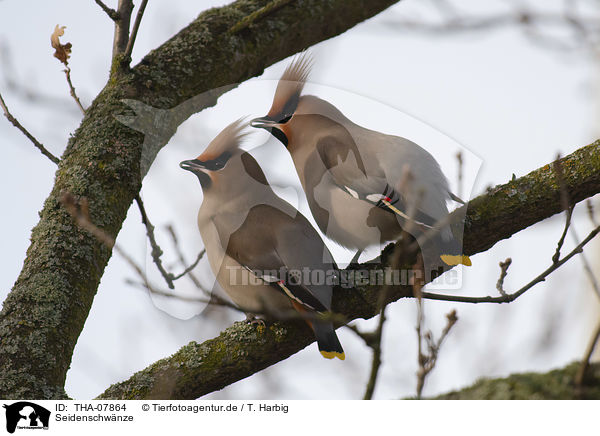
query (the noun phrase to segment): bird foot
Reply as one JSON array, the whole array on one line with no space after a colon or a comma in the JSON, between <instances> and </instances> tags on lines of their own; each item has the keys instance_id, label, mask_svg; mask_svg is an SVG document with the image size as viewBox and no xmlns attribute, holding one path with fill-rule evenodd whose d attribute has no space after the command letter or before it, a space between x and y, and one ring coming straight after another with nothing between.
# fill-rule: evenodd
<instances>
[{"instance_id":1,"label":"bird foot","mask_svg":"<svg viewBox=\"0 0 600 436\"><path fill-rule=\"evenodd\" d=\"M245 322L251 325L261 326L262 327L266 327L266 325L265 321L261 319L256 317L256 315L250 313L246 315L246 317Z\"/></svg>"}]
</instances>

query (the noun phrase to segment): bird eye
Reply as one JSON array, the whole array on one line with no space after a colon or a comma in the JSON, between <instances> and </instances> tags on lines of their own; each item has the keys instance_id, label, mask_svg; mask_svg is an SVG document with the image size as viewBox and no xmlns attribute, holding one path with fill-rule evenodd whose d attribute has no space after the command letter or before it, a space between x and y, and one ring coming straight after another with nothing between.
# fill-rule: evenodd
<instances>
[{"instance_id":1,"label":"bird eye","mask_svg":"<svg viewBox=\"0 0 600 436\"><path fill-rule=\"evenodd\" d=\"M211 168L213 171L223 169L227 163L231 155L232 154L228 152L224 152L220 157L212 161L211 162Z\"/></svg>"},{"instance_id":2,"label":"bird eye","mask_svg":"<svg viewBox=\"0 0 600 436\"><path fill-rule=\"evenodd\" d=\"M288 115L286 116L278 122L281 124L284 124L288 122L291 119L292 115Z\"/></svg>"}]
</instances>

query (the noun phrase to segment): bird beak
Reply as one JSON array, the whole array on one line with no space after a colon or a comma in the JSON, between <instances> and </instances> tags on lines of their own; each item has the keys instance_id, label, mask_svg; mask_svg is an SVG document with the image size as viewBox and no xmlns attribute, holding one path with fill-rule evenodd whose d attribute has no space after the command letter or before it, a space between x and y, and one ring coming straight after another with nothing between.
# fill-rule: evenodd
<instances>
[{"instance_id":1,"label":"bird beak","mask_svg":"<svg viewBox=\"0 0 600 436\"><path fill-rule=\"evenodd\" d=\"M190 160L182 161L179 165L182 169L193 172L201 171L205 169L205 167L204 163L196 159L192 159L194 160Z\"/></svg>"},{"instance_id":2,"label":"bird beak","mask_svg":"<svg viewBox=\"0 0 600 436\"><path fill-rule=\"evenodd\" d=\"M260 118L256 118L250 121L250 126L256 128L273 129L271 128L276 127L279 123L267 117L264 117Z\"/></svg>"}]
</instances>

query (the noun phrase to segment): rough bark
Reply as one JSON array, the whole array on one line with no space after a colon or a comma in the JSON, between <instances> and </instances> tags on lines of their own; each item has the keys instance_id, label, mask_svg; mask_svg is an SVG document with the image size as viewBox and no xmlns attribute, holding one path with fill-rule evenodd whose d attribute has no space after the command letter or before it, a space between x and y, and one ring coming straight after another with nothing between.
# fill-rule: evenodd
<instances>
[{"instance_id":1,"label":"rough bark","mask_svg":"<svg viewBox=\"0 0 600 436\"><path fill-rule=\"evenodd\" d=\"M130 379L112 386L98 397L104 399L193 399L222 388L278 362L301 350L314 341L314 335L302 321L273 323L265 329L254 327L243 322L237 323L225 330L217 337L200 344L192 342L170 357L161 360L133 375ZM487 250L496 242L511 236L516 232L553 215L562 210L561 189L553 165L546 165L527 175L498 186L469 202L466 218L464 248L466 253L473 254ZM600 140L561 159L562 177L566 191L574 203L600 192ZM335 288L333 302L333 310L346 316L348 320L359 318L369 319L377 314L380 286L366 286L355 289ZM390 301L412 296L412 286L396 286L388 291ZM392 247L388 246L382 254L382 264L364 264L362 268L381 269Z\"/></svg>"},{"instance_id":2,"label":"rough bark","mask_svg":"<svg viewBox=\"0 0 600 436\"><path fill-rule=\"evenodd\" d=\"M489 379L481 379L471 386L463 389L438 396L432 399L459 400L559 400L600 399L600 364L596 363L590 366L585 382L582 386L576 386L574 382L576 373L581 362L574 362L563 368L553 370L546 373L531 373L514 374L505 378Z\"/></svg>"},{"instance_id":3,"label":"rough bark","mask_svg":"<svg viewBox=\"0 0 600 436\"><path fill-rule=\"evenodd\" d=\"M80 126L69 141L57 171L54 186L40 214L40 221L32 231L31 242L22 270L0 313L0 398L65 398L64 384L74 347L87 317L102 274L111 254L102 244L78 228L59 203L60 194L67 191L75 195L87 197L93 222L115 238L131 203L141 186L140 157L144 136L118 122L114 115L132 113L121 99L138 100L155 108L168 109L209 90L236 84L262 73L265 67L316 43L341 33L358 23L380 12L399 0L299 0L295 1L239 0L231 5L206 11L179 33L148 55L134 69L123 71L119 56L114 59L109 81L88 109Z\"/></svg>"}]
</instances>

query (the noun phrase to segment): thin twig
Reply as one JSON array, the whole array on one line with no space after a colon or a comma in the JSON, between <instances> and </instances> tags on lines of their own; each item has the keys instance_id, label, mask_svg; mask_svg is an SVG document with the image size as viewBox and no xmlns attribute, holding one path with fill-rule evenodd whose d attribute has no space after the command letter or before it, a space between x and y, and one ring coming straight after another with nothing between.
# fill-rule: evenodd
<instances>
[{"instance_id":1,"label":"thin twig","mask_svg":"<svg viewBox=\"0 0 600 436\"><path fill-rule=\"evenodd\" d=\"M14 65L12 58L13 57L9 45L4 41L0 39L0 65L2 65L2 70L0 73L8 91L29 102L48 106L55 110L58 108L71 112L73 111L72 103L71 99L53 96L46 94L41 90L32 88L28 83L21 83L18 79L22 79Z\"/></svg>"},{"instance_id":2,"label":"thin twig","mask_svg":"<svg viewBox=\"0 0 600 436\"><path fill-rule=\"evenodd\" d=\"M44 147L34 136L30 134L28 130L20 124L18 120L11 114L6 105L0 93L0 105L4 113L5 117L29 139L33 143L35 147L39 149L41 153L47 157L54 163L58 165L60 160Z\"/></svg>"},{"instance_id":3,"label":"thin twig","mask_svg":"<svg viewBox=\"0 0 600 436\"><path fill-rule=\"evenodd\" d=\"M584 270L597 297L600 298L600 285L592 268L589 262L585 253L581 253L581 259L583 264ZM593 226L598 226L599 224L595 221L594 211L592 203L589 198L586 202L586 206L589 218ZM573 228L571 232L573 238L576 244L580 243L578 237L576 230Z\"/></svg>"},{"instance_id":4,"label":"thin twig","mask_svg":"<svg viewBox=\"0 0 600 436\"><path fill-rule=\"evenodd\" d=\"M66 79L69 87L70 89L70 94L76 102L76 103L84 115L86 111L82 105L80 100L76 93L75 89L72 83L70 75L71 71L71 69L67 66L65 70L64 71L66 75Z\"/></svg>"},{"instance_id":5,"label":"thin twig","mask_svg":"<svg viewBox=\"0 0 600 436\"><path fill-rule=\"evenodd\" d=\"M505 27L513 25L521 26L526 34L532 41L554 49L565 50L571 50L586 47L596 55L598 51L597 45L598 29L600 22L596 17L577 15L573 13L568 14L537 11L532 9L526 9L521 5L516 5L512 12L486 15L473 15L454 13L440 22L429 22L409 20L388 20L387 24L395 30L418 32L435 35L446 35L454 33L479 31ZM546 34L539 32L543 25L550 30L560 26L573 32L572 41L566 42L556 37L550 32Z\"/></svg>"},{"instance_id":6,"label":"thin twig","mask_svg":"<svg viewBox=\"0 0 600 436\"><path fill-rule=\"evenodd\" d=\"M554 264L554 262L545 270L516 292L498 297L487 296L483 297L475 297L448 295L425 292L423 294L423 298L434 300L470 303L508 303L515 300L537 284L544 281L549 275L576 255L583 252L583 247L589 243L600 231L600 225L590 232L586 238L579 244L567 255Z\"/></svg>"},{"instance_id":7,"label":"thin twig","mask_svg":"<svg viewBox=\"0 0 600 436\"><path fill-rule=\"evenodd\" d=\"M422 291L423 283L416 282L413 285L413 295L417 303L417 320L416 324L417 342L417 361L419 368L417 372L417 388L416 386L417 399L421 398L422 391L427 373L425 369L425 365L426 357L423 353L422 348L422 339L423 341L422 329L424 318L422 295Z\"/></svg>"},{"instance_id":8,"label":"thin twig","mask_svg":"<svg viewBox=\"0 0 600 436\"><path fill-rule=\"evenodd\" d=\"M386 320L385 311L387 304L384 304L381 309L379 315L379 321L376 329L373 335L373 339L370 345L373 351L371 369L365 392L363 399L368 400L372 399L381 362L381 353L382 349L381 344L383 330L383 326Z\"/></svg>"},{"instance_id":9,"label":"thin twig","mask_svg":"<svg viewBox=\"0 0 600 436\"><path fill-rule=\"evenodd\" d=\"M370 333L365 333L359 334L363 339L367 345L371 347L373 351L370 374L367 383L363 400L371 400L373 396L379 371L381 365L382 339L384 324L386 320L385 313L387 306L389 303L388 299L390 292L390 284L386 283L379 296L378 300L379 314L379 318L377 326L374 332ZM408 234L404 231L401 237L394 249L390 264L392 270L397 269L401 262L401 257L406 251L402 249L407 245Z\"/></svg>"},{"instance_id":10,"label":"thin twig","mask_svg":"<svg viewBox=\"0 0 600 436\"><path fill-rule=\"evenodd\" d=\"M375 331L371 332L364 332L360 330L357 326L349 324L346 324L345 327L353 332L364 341L366 345L372 348L376 340L376 333Z\"/></svg>"},{"instance_id":11,"label":"thin twig","mask_svg":"<svg viewBox=\"0 0 600 436\"><path fill-rule=\"evenodd\" d=\"M179 261L184 268L184 271L180 274L173 277L173 281L177 280L187 274L192 282L199 288L202 288L202 286L198 279L191 272L198 264L205 254L207 250L202 249L199 253L195 261L190 266L186 267L186 261L182 251L179 245L179 242L173 226L167 224L166 228L172 239L173 245L174 248L178 257Z\"/></svg>"},{"instance_id":12,"label":"thin twig","mask_svg":"<svg viewBox=\"0 0 600 436\"><path fill-rule=\"evenodd\" d=\"M560 153L558 154L553 164L553 168L555 173L556 179L560 189L560 199L562 208L566 211L565 216L566 218L563 232L559 240L554 255L552 256L552 260L555 264L560 258L560 253L570 226L573 212L575 204L571 204L570 198L564 178L564 174L562 166Z\"/></svg>"},{"instance_id":13,"label":"thin twig","mask_svg":"<svg viewBox=\"0 0 600 436\"><path fill-rule=\"evenodd\" d=\"M91 234L101 243L110 249L114 249L130 266L141 280L141 283L130 280L125 281L129 284L144 288L154 294L180 299L184 301L207 302L209 300L198 298L185 296L159 290L153 286L148 279L141 266L124 250L116 243L115 239L94 224L91 220L89 212L89 205L86 198L76 199L76 197L69 193L63 193L60 199L61 203L76 222L77 226ZM221 305L230 305L236 307L231 303L219 300Z\"/></svg>"},{"instance_id":14,"label":"thin twig","mask_svg":"<svg viewBox=\"0 0 600 436\"><path fill-rule=\"evenodd\" d=\"M593 204L591 200L592 199L587 199L586 202L586 207L588 214L590 220L593 226L598 226L598 224L595 218L595 214Z\"/></svg>"},{"instance_id":15,"label":"thin twig","mask_svg":"<svg viewBox=\"0 0 600 436\"><path fill-rule=\"evenodd\" d=\"M374 392L379 371L381 365L382 341L383 327L386 320L385 313L388 304L391 287L387 282L381 291L378 299L379 315L379 320L376 330L370 334L362 334L365 341L372 349L373 353L370 373L363 398L364 400L368 400L372 399ZM412 219L410 219L407 226L404 228L391 256L390 267L392 271L398 269L402 260L415 252L409 250L409 233L411 230ZM412 173L409 167L405 166L403 168L399 191L401 192L408 184L412 182ZM408 208L408 216L413 218L418 206L414 204Z\"/></svg>"},{"instance_id":16,"label":"thin twig","mask_svg":"<svg viewBox=\"0 0 600 436\"><path fill-rule=\"evenodd\" d=\"M119 18L119 13L115 10L109 7L100 0L95 0L95 1L102 9L113 21L117 21Z\"/></svg>"},{"instance_id":17,"label":"thin twig","mask_svg":"<svg viewBox=\"0 0 600 436\"><path fill-rule=\"evenodd\" d=\"M137 35L141 22L142 17L144 13L148 0L143 0L138 10L134 24L125 50L123 59L127 62L130 60L133 48Z\"/></svg>"},{"instance_id":18,"label":"thin twig","mask_svg":"<svg viewBox=\"0 0 600 436\"><path fill-rule=\"evenodd\" d=\"M181 273L177 275L173 276L173 281L177 280L186 275L187 274L192 280L197 287L202 288L197 279L191 272L198 264L203 257L206 252L205 248L199 252L199 253L195 261L189 266Z\"/></svg>"},{"instance_id":19,"label":"thin twig","mask_svg":"<svg viewBox=\"0 0 600 436\"><path fill-rule=\"evenodd\" d=\"M457 190L456 195L460 198L462 198L463 175L463 163L464 165L462 153L463 152L459 151L456 153L457 165Z\"/></svg>"},{"instance_id":20,"label":"thin twig","mask_svg":"<svg viewBox=\"0 0 600 436\"><path fill-rule=\"evenodd\" d=\"M552 262L555 263L559 261L560 257L560 253L570 226L573 212L575 205L573 205L568 207L565 213L566 217L565 225L563 231L559 240L554 254L552 257Z\"/></svg>"},{"instance_id":21,"label":"thin twig","mask_svg":"<svg viewBox=\"0 0 600 436\"><path fill-rule=\"evenodd\" d=\"M600 285L592 268L588 260L586 255L582 251L581 256L581 260L583 265L584 271L589 280L591 286L597 297L600 298Z\"/></svg>"},{"instance_id":22,"label":"thin twig","mask_svg":"<svg viewBox=\"0 0 600 436\"><path fill-rule=\"evenodd\" d=\"M582 387L584 384L585 378L588 371L589 365L590 360L594 350L600 338L600 322L596 328L587 347L585 354L583 358L580 366L575 377L575 385L578 387Z\"/></svg>"},{"instance_id":23,"label":"thin twig","mask_svg":"<svg viewBox=\"0 0 600 436\"><path fill-rule=\"evenodd\" d=\"M582 252L580 257L583 265L584 271L589 280L591 286L597 297L600 299L600 285L590 264L585 253ZM574 240L575 244L579 244L580 242L578 235L574 227L571 227L571 231L572 239Z\"/></svg>"},{"instance_id":24,"label":"thin twig","mask_svg":"<svg viewBox=\"0 0 600 436\"><path fill-rule=\"evenodd\" d=\"M496 287L501 296L505 296L507 295L503 288L504 284L504 281L507 275L508 269L510 266L512 262L512 258L508 258L503 262L499 262L499 264L501 271L499 278L497 282Z\"/></svg>"},{"instance_id":25,"label":"thin twig","mask_svg":"<svg viewBox=\"0 0 600 436\"><path fill-rule=\"evenodd\" d=\"M131 286L136 287L140 289L146 290L153 294L160 296L166 297L188 302L193 302L211 304L230 307L233 306L231 303L227 304L220 304L220 302L214 301L207 297L200 297L188 296L158 289L153 287L148 287L144 281L140 282L130 279L126 279L125 283ZM236 310L240 310L237 307Z\"/></svg>"},{"instance_id":26,"label":"thin twig","mask_svg":"<svg viewBox=\"0 0 600 436\"><path fill-rule=\"evenodd\" d=\"M458 320L456 313L456 310L453 310L446 315L447 322L442 332L438 341L434 341L431 332L427 332L425 336L428 348L428 354L424 355L421 350L421 338L418 342L419 350L419 365L417 387L417 399L421 399L424 385L427 376L435 367L441 346L452 328ZM424 319L421 304L419 304L420 310L418 323L422 323ZM421 335L419 324L418 325L418 334Z\"/></svg>"},{"instance_id":27,"label":"thin twig","mask_svg":"<svg viewBox=\"0 0 600 436\"><path fill-rule=\"evenodd\" d=\"M155 240L154 227L151 223L148 217L142 200L139 194L136 194L135 199L136 202L141 215L142 221L146 228L146 232L152 249L151 254L153 261L170 289L174 289L173 278L173 274L167 272L162 263L161 256L163 251Z\"/></svg>"},{"instance_id":28,"label":"thin twig","mask_svg":"<svg viewBox=\"0 0 600 436\"><path fill-rule=\"evenodd\" d=\"M417 360L419 367L417 371L417 378L416 395L417 399L421 399L425 381L428 375L435 367L441 346L453 325L458 321L455 309L446 315L447 323L438 341L434 341L431 331L429 331L423 335L423 327L425 319L424 315L423 298L423 294L422 290L425 284L424 280L416 280L413 284L413 295L417 304L417 320L416 324L417 342ZM423 339L427 344L427 355L423 351ZM421 258L421 267L423 267Z\"/></svg>"}]
</instances>

